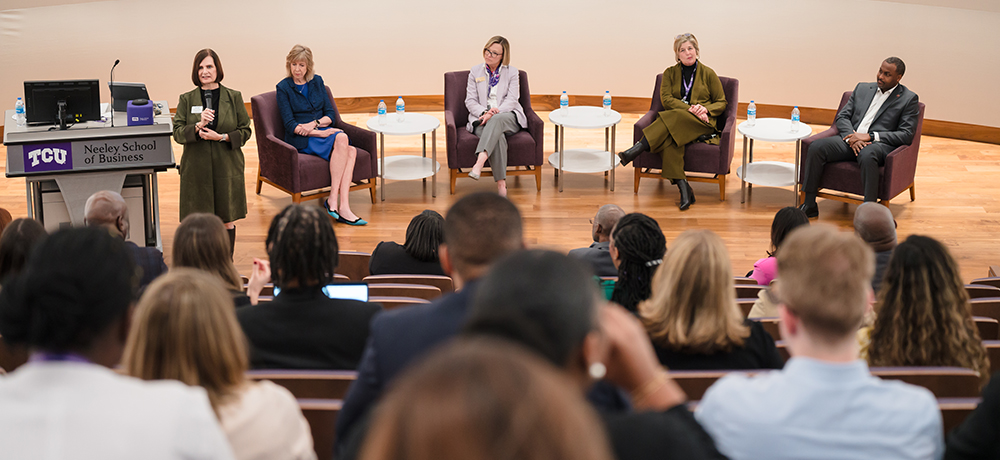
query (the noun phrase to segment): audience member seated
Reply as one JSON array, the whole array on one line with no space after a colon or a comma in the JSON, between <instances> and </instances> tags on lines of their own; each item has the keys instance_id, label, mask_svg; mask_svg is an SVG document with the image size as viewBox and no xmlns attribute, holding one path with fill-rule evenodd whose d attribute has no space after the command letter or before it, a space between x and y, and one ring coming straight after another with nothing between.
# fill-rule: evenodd
<instances>
[{"instance_id":1,"label":"audience member seated","mask_svg":"<svg viewBox=\"0 0 1000 460\"><path fill-rule=\"evenodd\" d=\"M631 213L622 217L612 231L610 238L609 251L618 273L618 279L615 283L611 299L631 312L635 313L639 303L649 298L651 291L651 279L667 250L665 237L657 222L648 216L640 213Z\"/></svg>"},{"instance_id":2,"label":"audience member seated","mask_svg":"<svg viewBox=\"0 0 1000 460\"><path fill-rule=\"evenodd\" d=\"M254 278L258 285L249 287L247 291L254 295L253 300L243 292L242 280L233 262L230 252L230 239L224 224L217 215L206 213L195 213L187 215L177 229L174 236L172 254L172 264L176 267L188 267L198 269L217 276L232 298L236 308L256 304L257 296L267 280L262 280L258 277Z\"/></svg>"},{"instance_id":3,"label":"audience member seated","mask_svg":"<svg viewBox=\"0 0 1000 460\"><path fill-rule=\"evenodd\" d=\"M123 240L128 248L136 266L140 270L139 293L154 279L168 270L164 262L162 253L154 247L141 247L128 240L130 225L127 205L121 195L113 191L103 190L95 193L89 197L85 205L84 214L84 223L89 226L99 226L104 227Z\"/></svg>"},{"instance_id":4,"label":"audience member seated","mask_svg":"<svg viewBox=\"0 0 1000 460\"><path fill-rule=\"evenodd\" d=\"M0 285L8 275L16 275L27 265L31 252L47 235L46 231L40 222L33 219L21 218L12 221L0 235Z\"/></svg>"},{"instance_id":5,"label":"audience member seated","mask_svg":"<svg viewBox=\"0 0 1000 460\"><path fill-rule=\"evenodd\" d=\"M888 207L869 202L860 204L856 209L853 223L856 234L872 248L875 254L875 272L871 282L874 292L879 292L884 273L894 249L897 245L896 223Z\"/></svg>"},{"instance_id":6,"label":"audience member seated","mask_svg":"<svg viewBox=\"0 0 1000 460\"><path fill-rule=\"evenodd\" d=\"M991 379L982 393L982 400L975 410L965 418L961 425L954 429L948 436L944 460L960 460L993 459L1000 458L1000 439L996 435L1000 429L1000 377Z\"/></svg>"},{"instance_id":7,"label":"audience member seated","mask_svg":"<svg viewBox=\"0 0 1000 460\"><path fill-rule=\"evenodd\" d=\"M750 377L740 374L731 374L719 380L706 392L697 409L696 417L715 440L721 452L732 459L853 459L862 458L939 459L943 452L942 418L935 398L927 389L872 376L864 360L859 359L856 335L871 296L870 280L874 270L874 259L871 249L858 237L825 225L813 225L794 232L785 240L778 256L778 297L781 334L792 356L783 369Z\"/></svg>"},{"instance_id":8,"label":"audience member seated","mask_svg":"<svg viewBox=\"0 0 1000 460\"><path fill-rule=\"evenodd\" d=\"M678 370L709 369L781 369L783 362L772 338L757 321L746 320L736 302L731 267L725 244L719 236L708 230L687 230L674 241L664 261L652 280L652 296L639 305L638 312L651 339L659 361L668 368Z\"/></svg>"},{"instance_id":9,"label":"audience member seated","mask_svg":"<svg viewBox=\"0 0 1000 460\"><path fill-rule=\"evenodd\" d=\"M10 224L13 220L12 216L9 211L3 208L0 208L0 233L2 233L6 226Z\"/></svg>"},{"instance_id":10,"label":"audience member seated","mask_svg":"<svg viewBox=\"0 0 1000 460\"><path fill-rule=\"evenodd\" d=\"M388 393L374 415L374 422L361 456L362 460L411 460L426 459L449 460L487 459L550 460L612 460L611 452L596 414L587 406L580 393L566 390L567 380L546 363L521 347L500 340L464 340L449 344L403 375L399 384Z\"/></svg>"},{"instance_id":11,"label":"audience member seated","mask_svg":"<svg viewBox=\"0 0 1000 460\"><path fill-rule=\"evenodd\" d=\"M945 366L964 367L979 372L985 384L989 377L989 362L971 312L971 306L958 266L944 245L930 237L911 235L893 251L875 307L875 321L870 330L870 343L867 349L867 359L871 366Z\"/></svg>"},{"instance_id":12,"label":"audience member seated","mask_svg":"<svg viewBox=\"0 0 1000 460\"><path fill-rule=\"evenodd\" d=\"M754 269L747 275L757 281L758 285L769 285L775 278L777 270L777 260L775 256L782 242L792 230L800 226L810 224L805 213L796 207L785 207L777 212L771 225L770 242L770 247L767 258L759 259L754 265Z\"/></svg>"},{"instance_id":13,"label":"audience member seated","mask_svg":"<svg viewBox=\"0 0 1000 460\"><path fill-rule=\"evenodd\" d=\"M438 252L440 246L444 241L444 219L438 212L431 210L425 210L410 220L406 231L404 244L400 245L393 241L386 241L380 242L372 253L369 265L369 271L371 275L404 274L445 275L441 265Z\"/></svg>"},{"instance_id":14,"label":"audience member seated","mask_svg":"<svg viewBox=\"0 0 1000 460\"><path fill-rule=\"evenodd\" d=\"M591 221L593 242L588 248L580 248L569 251L570 256L587 262L591 265L596 276L603 277L618 277L618 270L609 252L610 238L611 231L617 223L626 213L616 204L607 204L600 207L597 213Z\"/></svg>"},{"instance_id":15,"label":"audience member seated","mask_svg":"<svg viewBox=\"0 0 1000 460\"><path fill-rule=\"evenodd\" d=\"M369 334L369 322L381 308L378 304L327 297L323 288L332 283L338 261L338 243L330 219L318 207L293 204L283 209L272 221L265 240L275 287L281 289L273 301L245 307L237 310L237 317L251 345L251 368L350 370L356 369Z\"/></svg>"},{"instance_id":16,"label":"audience member seated","mask_svg":"<svg viewBox=\"0 0 1000 460\"><path fill-rule=\"evenodd\" d=\"M131 254L123 242L102 229L82 228L57 231L40 244L22 274L8 280L0 294L0 332L7 341L28 346L32 351L31 361L0 380L0 407L4 407L0 425L0 443L5 458L112 459L232 459L233 453L212 411L204 389L189 387L178 382L145 382L118 374L111 369L119 364L128 332L136 279Z\"/></svg>"},{"instance_id":17,"label":"audience member seated","mask_svg":"<svg viewBox=\"0 0 1000 460\"><path fill-rule=\"evenodd\" d=\"M177 380L188 385L204 388L237 460L295 459L308 460L316 459L309 427L294 397L288 390L269 381L250 382L246 377L248 363L246 342L235 316L230 295L218 279L207 277L199 270L175 267L171 272L151 284L136 307L123 358L123 368L127 374L146 380ZM201 214L218 220L224 236L228 240L220 219L215 215ZM198 214L192 214L184 218L186 222Z\"/></svg>"},{"instance_id":18,"label":"audience member seated","mask_svg":"<svg viewBox=\"0 0 1000 460\"><path fill-rule=\"evenodd\" d=\"M560 369L581 394L597 380L604 378L631 393L634 412L601 412L608 434L618 460L722 458L708 435L695 420L685 404L686 395L669 377L657 361L644 330L638 320L621 307L599 303L596 290L580 287L591 286L587 266L559 253L535 250L521 252L498 263L484 279L476 294L466 331L467 335L497 336L524 345Z\"/></svg>"},{"instance_id":19,"label":"audience member seated","mask_svg":"<svg viewBox=\"0 0 1000 460\"><path fill-rule=\"evenodd\" d=\"M406 366L425 355L430 349L456 335L466 318L471 296L475 293L478 280L496 260L524 247L521 216L516 206L505 198L493 193L480 192L467 195L455 202L446 214L444 229L445 242L441 247L440 259L446 274L454 279L456 292L437 298L428 305L409 307L386 312L376 317L371 326L371 336L358 370L358 379L351 387L337 420L336 438L338 459L355 457L342 455L343 447L352 430L358 433L354 435L361 438L366 429L365 416L381 395L384 389Z\"/></svg>"}]
</instances>

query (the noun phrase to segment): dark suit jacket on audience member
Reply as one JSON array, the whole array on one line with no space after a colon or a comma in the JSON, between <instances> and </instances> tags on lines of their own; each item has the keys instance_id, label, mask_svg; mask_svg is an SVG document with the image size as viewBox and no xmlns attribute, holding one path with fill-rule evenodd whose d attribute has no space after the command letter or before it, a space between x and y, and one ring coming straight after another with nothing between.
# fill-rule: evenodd
<instances>
[{"instance_id":1,"label":"dark suit jacket on audience member","mask_svg":"<svg viewBox=\"0 0 1000 460\"><path fill-rule=\"evenodd\" d=\"M758 322L748 320L744 321L750 328L751 334L746 340L743 347L733 349L727 352L722 351L710 354L677 351L660 346L654 342L654 348L661 364L672 370L739 370L762 369L781 369L784 363L774 343L773 339Z\"/></svg>"},{"instance_id":2,"label":"dark suit jacket on audience member","mask_svg":"<svg viewBox=\"0 0 1000 460\"><path fill-rule=\"evenodd\" d=\"M875 252L875 270L872 282L873 291L877 294L878 293L884 276L885 270L894 250L887 250L889 251Z\"/></svg>"},{"instance_id":3,"label":"dark suit jacket on audience member","mask_svg":"<svg viewBox=\"0 0 1000 460\"><path fill-rule=\"evenodd\" d=\"M602 277L614 277L618 276L618 271L613 262L609 250L609 241L603 242L595 242L587 248L580 248L569 251L568 255L587 262L592 266L596 275Z\"/></svg>"},{"instance_id":4,"label":"dark suit jacket on audience member","mask_svg":"<svg viewBox=\"0 0 1000 460\"><path fill-rule=\"evenodd\" d=\"M129 249L137 268L141 270L140 291L153 281L154 279L168 270L164 262L162 253L157 249L153 247L141 247L130 241L125 241L126 245Z\"/></svg>"},{"instance_id":5,"label":"dark suit jacket on audience member","mask_svg":"<svg viewBox=\"0 0 1000 460\"><path fill-rule=\"evenodd\" d=\"M303 369L352 370L356 369L369 334L369 325L372 318L382 309L379 304L340 299L329 299L318 286L311 288L284 290L270 302L262 302L257 305L244 307L237 310L237 317L251 345L251 367L255 369Z\"/></svg>"},{"instance_id":6,"label":"dark suit jacket on audience member","mask_svg":"<svg viewBox=\"0 0 1000 460\"><path fill-rule=\"evenodd\" d=\"M663 412L638 412L613 414L601 413L616 460L686 459L726 459L715 447L714 441L695 419L685 405L681 404Z\"/></svg>"},{"instance_id":7,"label":"dark suit jacket on audience member","mask_svg":"<svg viewBox=\"0 0 1000 460\"><path fill-rule=\"evenodd\" d=\"M440 297L427 305L418 305L385 312L375 317L371 324L371 334L358 368L358 378L351 386L337 419L336 432L337 445L341 445L356 422L374 405L392 379L416 359L426 354L428 350L456 335L464 323L477 281L466 284L460 291Z\"/></svg>"},{"instance_id":8,"label":"dark suit jacket on audience member","mask_svg":"<svg viewBox=\"0 0 1000 460\"><path fill-rule=\"evenodd\" d=\"M371 275L396 274L408 274L445 275L439 261L435 260L428 262L418 260L408 254L402 245L391 241L383 241L378 244L370 257L369 270Z\"/></svg>"},{"instance_id":9,"label":"dark suit jacket on audience member","mask_svg":"<svg viewBox=\"0 0 1000 460\"><path fill-rule=\"evenodd\" d=\"M963 423L953 430L947 438L945 460L996 459L1000 457L1000 410L1000 373L995 373L992 377L982 393L982 401L972 413L967 416Z\"/></svg>"}]
</instances>

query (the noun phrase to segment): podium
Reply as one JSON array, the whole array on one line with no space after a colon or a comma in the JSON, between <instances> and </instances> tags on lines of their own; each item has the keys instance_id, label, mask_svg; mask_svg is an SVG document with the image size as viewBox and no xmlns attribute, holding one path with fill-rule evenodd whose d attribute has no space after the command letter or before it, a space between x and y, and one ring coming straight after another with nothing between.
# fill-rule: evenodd
<instances>
[{"instance_id":1,"label":"podium","mask_svg":"<svg viewBox=\"0 0 1000 460\"><path fill-rule=\"evenodd\" d=\"M113 114L116 126L112 128L110 121L79 123L66 130L50 130L51 126L19 127L12 121L13 109L5 112L3 144L7 147L6 177L25 177L28 215L40 221L50 233L67 225L80 226L84 224L84 206L90 195L101 190L111 190L122 194L129 208L130 224L130 240L141 246L153 246L162 250L157 181L157 173L176 166L171 141L172 125L168 110L164 110L164 115L155 117L153 125L126 126L124 113Z\"/></svg>"}]
</instances>

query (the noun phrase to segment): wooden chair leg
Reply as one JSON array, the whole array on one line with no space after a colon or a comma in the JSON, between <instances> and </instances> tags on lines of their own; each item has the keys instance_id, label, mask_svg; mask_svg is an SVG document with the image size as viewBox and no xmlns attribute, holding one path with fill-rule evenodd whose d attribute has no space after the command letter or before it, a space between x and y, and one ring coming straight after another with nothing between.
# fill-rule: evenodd
<instances>
[{"instance_id":1,"label":"wooden chair leg","mask_svg":"<svg viewBox=\"0 0 1000 460\"><path fill-rule=\"evenodd\" d=\"M726 179L727 175L720 174L718 177L719 186L720 194L720 201L725 201L726 197Z\"/></svg>"},{"instance_id":2,"label":"wooden chair leg","mask_svg":"<svg viewBox=\"0 0 1000 460\"><path fill-rule=\"evenodd\" d=\"M376 204L376 190L377 182L375 178L371 178L369 179L370 183L370 187L369 187L371 199L372 204Z\"/></svg>"},{"instance_id":3,"label":"wooden chair leg","mask_svg":"<svg viewBox=\"0 0 1000 460\"><path fill-rule=\"evenodd\" d=\"M259 167L258 170L256 185L256 193L258 196L261 192L262 186L263 181L261 175ZM912 195L912 191L911 189L911 193Z\"/></svg>"},{"instance_id":4,"label":"wooden chair leg","mask_svg":"<svg viewBox=\"0 0 1000 460\"><path fill-rule=\"evenodd\" d=\"M637 167L633 167L634 173L634 194L638 194L639 185L641 177L640 175L641 173L641 169Z\"/></svg>"},{"instance_id":5,"label":"wooden chair leg","mask_svg":"<svg viewBox=\"0 0 1000 460\"><path fill-rule=\"evenodd\" d=\"M909 188L909 193L911 201L915 201L915 184L911 184L911 185ZM259 189L259 184L258 187Z\"/></svg>"},{"instance_id":6,"label":"wooden chair leg","mask_svg":"<svg viewBox=\"0 0 1000 460\"><path fill-rule=\"evenodd\" d=\"M302 199L302 194L300 193L293 193L292 196L292 201L297 204L301 203Z\"/></svg>"},{"instance_id":7,"label":"wooden chair leg","mask_svg":"<svg viewBox=\"0 0 1000 460\"><path fill-rule=\"evenodd\" d=\"M457 175L458 174L457 169L450 169L450 194L454 195L456 187Z\"/></svg>"},{"instance_id":8,"label":"wooden chair leg","mask_svg":"<svg viewBox=\"0 0 1000 460\"><path fill-rule=\"evenodd\" d=\"M534 170L535 174L536 186L537 191L541 192L541 182L542 178L541 173L541 167L540 165L536 165Z\"/></svg>"}]
</instances>

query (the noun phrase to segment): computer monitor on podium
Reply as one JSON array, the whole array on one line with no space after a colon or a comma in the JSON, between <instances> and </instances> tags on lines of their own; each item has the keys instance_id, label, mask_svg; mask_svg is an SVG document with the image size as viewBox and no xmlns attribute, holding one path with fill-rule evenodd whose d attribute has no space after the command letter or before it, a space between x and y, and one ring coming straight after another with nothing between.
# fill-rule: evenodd
<instances>
[{"instance_id":1,"label":"computer monitor on podium","mask_svg":"<svg viewBox=\"0 0 1000 460\"><path fill-rule=\"evenodd\" d=\"M65 130L68 126L67 123L77 123L100 120L100 90L98 80L69 80L65 81L24 81L26 120L29 125L37 125L54 124Z\"/></svg>"}]
</instances>

